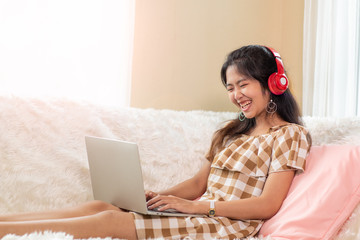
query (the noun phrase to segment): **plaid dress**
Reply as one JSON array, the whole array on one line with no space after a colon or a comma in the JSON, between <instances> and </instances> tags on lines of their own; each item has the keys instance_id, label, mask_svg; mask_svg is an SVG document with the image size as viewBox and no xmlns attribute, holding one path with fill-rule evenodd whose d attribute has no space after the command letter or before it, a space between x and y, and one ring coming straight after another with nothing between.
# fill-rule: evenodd
<instances>
[{"instance_id":1,"label":"plaid dress","mask_svg":"<svg viewBox=\"0 0 360 240\"><path fill-rule=\"evenodd\" d=\"M243 135L232 142L216 155L212 163L206 191L198 201L206 201L212 200L221 201L228 201L261 196L266 179L270 173L289 170L293 170L304 171L305 165L305 159L309 150L308 133L306 129L301 126L294 124L287 124L282 126L278 126L271 128L267 134L256 136ZM138 239L238 239L255 235L259 230L263 222L262 220L238 220L220 216L212 217L179 217L147 216L135 213L133 213Z\"/></svg>"}]
</instances>

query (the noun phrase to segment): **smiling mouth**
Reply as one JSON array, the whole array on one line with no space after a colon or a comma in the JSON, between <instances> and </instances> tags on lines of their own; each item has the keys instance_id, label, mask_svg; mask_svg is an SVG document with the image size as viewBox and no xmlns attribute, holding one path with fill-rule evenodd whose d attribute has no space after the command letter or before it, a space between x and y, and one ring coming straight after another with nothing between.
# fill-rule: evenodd
<instances>
[{"instance_id":1,"label":"smiling mouth","mask_svg":"<svg viewBox=\"0 0 360 240\"><path fill-rule=\"evenodd\" d=\"M246 111L249 107L252 102L253 101L247 101L240 104L239 102L240 108L241 106L242 111Z\"/></svg>"}]
</instances>

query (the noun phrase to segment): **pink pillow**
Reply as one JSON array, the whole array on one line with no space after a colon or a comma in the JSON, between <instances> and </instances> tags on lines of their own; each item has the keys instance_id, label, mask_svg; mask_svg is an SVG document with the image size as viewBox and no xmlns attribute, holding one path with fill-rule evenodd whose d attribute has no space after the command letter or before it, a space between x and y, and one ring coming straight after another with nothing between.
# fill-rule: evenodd
<instances>
[{"instance_id":1,"label":"pink pillow","mask_svg":"<svg viewBox=\"0 0 360 240\"><path fill-rule=\"evenodd\" d=\"M266 221L260 231L260 235L265 236L270 236L274 239L289 239L293 240L300 239L329 239L335 236L341 227L351 214L360 201L360 146L338 145L329 145L325 146L313 146L306 161L306 169L304 173L295 176L287 197L282 206L276 215L270 219Z\"/></svg>"}]
</instances>

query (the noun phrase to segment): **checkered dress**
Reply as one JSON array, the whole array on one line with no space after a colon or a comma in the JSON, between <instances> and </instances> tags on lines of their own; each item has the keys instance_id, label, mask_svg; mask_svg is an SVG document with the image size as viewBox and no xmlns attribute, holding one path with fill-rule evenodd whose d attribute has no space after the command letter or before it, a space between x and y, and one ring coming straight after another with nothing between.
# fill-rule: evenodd
<instances>
[{"instance_id":1,"label":"checkered dress","mask_svg":"<svg viewBox=\"0 0 360 240\"><path fill-rule=\"evenodd\" d=\"M305 161L309 148L309 143L307 139L308 131L301 126L294 124L286 124L288 125L274 127L270 129L268 134L257 136L242 135L215 156L209 176L207 190L198 201L207 201L211 200L222 201L228 201L260 196L262 192L267 177L270 173L289 170L293 170L304 171L305 165ZM237 220L224 217L173 217L149 216L133 213L136 227L138 239L238 239L255 235L262 225L263 221L259 220Z\"/></svg>"}]
</instances>

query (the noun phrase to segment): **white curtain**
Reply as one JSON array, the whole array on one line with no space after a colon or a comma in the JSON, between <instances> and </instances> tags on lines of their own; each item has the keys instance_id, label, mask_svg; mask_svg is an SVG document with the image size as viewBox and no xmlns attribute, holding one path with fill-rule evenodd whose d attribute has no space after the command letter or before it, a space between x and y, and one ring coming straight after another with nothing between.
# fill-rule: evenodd
<instances>
[{"instance_id":1,"label":"white curtain","mask_svg":"<svg viewBox=\"0 0 360 240\"><path fill-rule=\"evenodd\" d=\"M79 100L87 100L107 105L128 106L130 97L131 62L132 50L135 0L14 0L8 1L0 0L0 94L28 96L63 97Z\"/></svg>"},{"instance_id":2,"label":"white curtain","mask_svg":"<svg viewBox=\"0 0 360 240\"><path fill-rule=\"evenodd\" d=\"M360 24L360 0L305 0L304 30L303 75L303 114L313 116L360 116L360 95L359 72L360 40L359 36Z\"/></svg>"}]
</instances>

